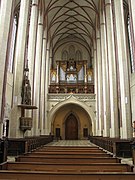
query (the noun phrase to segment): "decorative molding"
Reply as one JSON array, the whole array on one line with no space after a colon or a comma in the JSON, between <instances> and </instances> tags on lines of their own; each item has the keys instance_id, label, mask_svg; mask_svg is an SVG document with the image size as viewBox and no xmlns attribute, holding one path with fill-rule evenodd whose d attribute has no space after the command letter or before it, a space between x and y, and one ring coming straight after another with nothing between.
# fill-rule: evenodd
<instances>
[{"instance_id":1,"label":"decorative molding","mask_svg":"<svg viewBox=\"0 0 135 180\"><path fill-rule=\"evenodd\" d=\"M86 101L84 102L89 101L95 101L95 94L86 94L88 95L84 94L69 94L63 93L65 94L48 94L48 100L51 101L60 101L58 102L63 101L72 97L72 98L76 98L75 99L83 102Z\"/></svg>"}]
</instances>

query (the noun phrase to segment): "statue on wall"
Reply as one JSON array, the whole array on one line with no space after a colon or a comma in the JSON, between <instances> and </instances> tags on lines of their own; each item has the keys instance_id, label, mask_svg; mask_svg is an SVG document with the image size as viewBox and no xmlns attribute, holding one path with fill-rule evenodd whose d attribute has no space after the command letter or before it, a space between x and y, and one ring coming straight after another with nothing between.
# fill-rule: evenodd
<instances>
[{"instance_id":1,"label":"statue on wall","mask_svg":"<svg viewBox=\"0 0 135 180\"><path fill-rule=\"evenodd\" d=\"M31 89L30 82L28 78L29 69L28 68L28 61L26 67L24 70L24 76L22 86L22 94L21 92L22 100L22 104L31 105Z\"/></svg>"}]
</instances>

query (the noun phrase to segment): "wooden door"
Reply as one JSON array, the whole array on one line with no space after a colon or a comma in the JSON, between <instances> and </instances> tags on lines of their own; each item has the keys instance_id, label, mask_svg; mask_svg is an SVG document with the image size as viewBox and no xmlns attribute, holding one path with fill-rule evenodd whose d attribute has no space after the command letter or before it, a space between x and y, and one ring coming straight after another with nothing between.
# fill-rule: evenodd
<instances>
[{"instance_id":1,"label":"wooden door","mask_svg":"<svg viewBox=\"0 0 135 180\"><path fill-rule=\"evenodd\" d=\"M68 140L77 140L78 138L78 122L76 118L73 114L70 114L67 118L65 124L65 139Z\"/></svg>"}]
</instances>

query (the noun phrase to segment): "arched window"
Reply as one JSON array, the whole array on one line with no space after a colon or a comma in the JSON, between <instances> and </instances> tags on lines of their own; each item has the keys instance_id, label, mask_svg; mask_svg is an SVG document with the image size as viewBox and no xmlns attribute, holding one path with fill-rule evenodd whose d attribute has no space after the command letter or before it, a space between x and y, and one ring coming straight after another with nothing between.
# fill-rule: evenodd
<instances>
[{"instance_id":1,"label":"arched window","mask_svg":"<svg viewBox=\"0 0 135 180\"><path fill-rule=\"evenodd\" d=\"M17 15L15 15L13 21L12 29L11 30L11 37L10 46L9 50L10 48L9 55L8 70L9 72L13 73L13 69L14 59L15 45L16 41L17 27L17 23L18 25L17 20Z\"/></svg>"},{"instance_id":2,"label":"arched window","mask_svg":"<svg viewBox=\"0 0 135 180\"><path fill-rule=\"evenodd\" d=\"M127 25L128 34L129 48L130 59L131 69L131 73L134 73L135 71L135 62L134 57L135 59L133 46L133 41L132 36L133 38L132 32L130 18L130 17L128 14Z\"/></svg>"}]
</instances>

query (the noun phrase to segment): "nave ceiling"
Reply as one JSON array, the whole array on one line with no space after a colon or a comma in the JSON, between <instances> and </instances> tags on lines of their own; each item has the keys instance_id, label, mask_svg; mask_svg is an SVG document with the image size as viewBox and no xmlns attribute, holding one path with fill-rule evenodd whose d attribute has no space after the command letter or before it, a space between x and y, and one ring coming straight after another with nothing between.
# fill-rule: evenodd
<instances>
[{"instance_id":1,"label":"nave ceiling","mask_svg":"<svg viewBox=\"0 0 135 180\"><path fill-rule=\"evenodd\" d=\"M99 0L51 0L47 0L45 1L46 5L46 13L48 21L48 30L50 37L50 39L54 48L58 45L64 42L70 41L77 41L77 42L82 44L89 49L93 43L93 39L94 33L96 29L96 17L98 17L98 6Z\"/></svg>"},{"instance_id":2,"label":"nave ceiling","mask_svg":"<svg viewBox=\"0 0 135 180\"><path fill-rule=\"evenodd\" d=\"M79 44L85 48L88 52L90 55L91 53L91 48L93 45L93 38L95 35L99 14L98 8L100 3L102 3L102 0L39 0L39 10L44 13L44 28L47 28L47 32L49 43L50 41L50 46L54 53L60 46L66 43L70 42L74 42ZM16 4L19 4L20 0L16 0Z\"/></svg>"}]
</instances>

